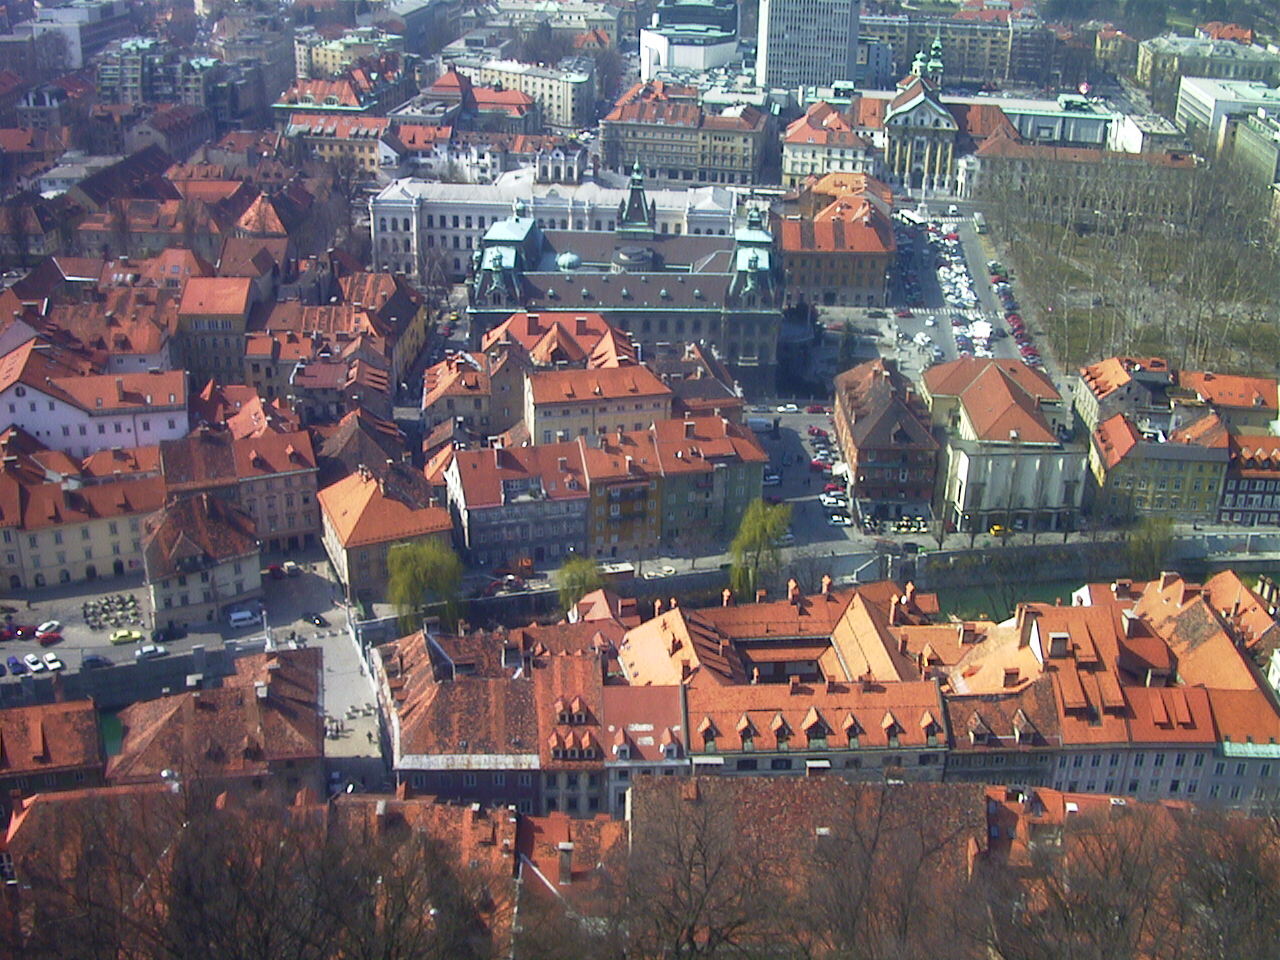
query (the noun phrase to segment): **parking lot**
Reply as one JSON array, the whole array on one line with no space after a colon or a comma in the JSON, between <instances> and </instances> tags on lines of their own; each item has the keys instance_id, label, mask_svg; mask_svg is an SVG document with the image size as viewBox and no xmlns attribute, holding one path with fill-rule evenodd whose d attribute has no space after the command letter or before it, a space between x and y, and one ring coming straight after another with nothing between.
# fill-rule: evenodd
<instances>
[{"instance_id":1,"label":"parking lot","mask_svg":"<svg viewBox=\"0 0 1280 960\"><path fill-rule=\"evenodd\" d=\"M91 669L132 660L141 646L152 642L154 619L146 589L138 577L66 585L28 593L22 602L6 601L12 612L3 614L11 627L33 627L56 620L60 639L45 647L32 636L16 637L0 642L0 664L5 668L0 682L14 681L9 656L22 662L28 654L56 653L67 671L82 669L88 656ZM346 616L322 555L309 555L300 565L300 575L277 580L264 573L264 606L273 641L284 644L290 641L313 642L345 634ZM192 628L185 636L164 639L162 644L167 652L188 651L196 643L212 649L229 640L244 640L264 633L258 623L234 630L224 621ZM316 614L324 620L323 626L310 622L304 615ZM112 643L112 633L126 631L118 643Z\"/></svg>"}]
</instances>

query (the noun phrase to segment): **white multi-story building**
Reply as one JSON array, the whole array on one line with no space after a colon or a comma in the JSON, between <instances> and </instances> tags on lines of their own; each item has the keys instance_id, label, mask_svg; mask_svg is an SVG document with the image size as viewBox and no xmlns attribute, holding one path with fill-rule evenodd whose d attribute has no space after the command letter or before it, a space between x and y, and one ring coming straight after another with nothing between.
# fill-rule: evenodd
<instances>
[{"instance_id":1,"label":"white multi-story building","mask_svg":"<svg viewBox=\"0 0 1280 960\"><path fill-rule=\"evenodd\" d=\"M422 283L423 263L439 260L453 279L465 277L474 249L488 226L510 217L517 204L544 229L611 232L617 229L620 205L629 197L627 188L608 186L594 180L570 185L538 182L532 167L501 174L493 184L453 184L410 179L397 180L378 193L370 202L375 269L402 273ZM658 233L729 236L734 228L735 199L725 187L705 186L688 189L649 189L646 196L654 205Z\"/></svg>"},{"instance_id":2,"label":"white multi-story building","mask_svg":"<svg viewBox=\"0 0 1280 960\"><path fill-rule=\"evenodd\" d=\"M760 0L758 17L757 80L760 86L794 88L803 85L821 86L856 78L857 70L860 0Z\"/></svg>"},{"instance_id":3,"label":"white multi-story building","mask_svg":"<svg viewBox=\"0 0 1280 960\"><path fill-rule=\"evenodd\" d=\"M0 413L10 425L18 426L50 448L79 458L107 448L148 446L186 435L188 427L186 371L174 371L78 376L47 361L38 341L29 341L4 358L4 366L11 371L0 382Z\"/></svg>"},{"instance_id":4,"label":"white multi-story building","mask_svg":"<svg viewBox=\"0 0 1280 960\"><path fill-rule=\"evenodd\" d=\"M553 67L526 63L514 60L468 56L454 59L450 65L470 78L475 85L496 86L525 93L537 103L545 124L556 133L571 133L592 125L595 115L596 86L593 61L582 57L565 59Z\"/></svg>"},{"instance_id":5,"label":"white multi-story building","mask_svg":"<svg viewBox=\"0 0 1280 960\"><path fill-rule=\"evenodd\" d=\"M1187 135L1197 140L1205 138L1216 147L1222 146L1218 140L1222 133L1224 117L1256 112L1260 108L1280 111L1280 89L1257 80L1222 80L1203 77L1181 77L1175 113L1175 122Z\"/></svg>"}]
</instances>

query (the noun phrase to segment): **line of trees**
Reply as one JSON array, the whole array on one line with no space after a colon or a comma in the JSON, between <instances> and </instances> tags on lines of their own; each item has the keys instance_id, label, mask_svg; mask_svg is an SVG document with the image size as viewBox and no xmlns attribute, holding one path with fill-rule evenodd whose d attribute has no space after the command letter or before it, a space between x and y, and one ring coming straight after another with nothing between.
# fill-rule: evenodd
<instances>
[{"instance_id":1,"label":"line of trees","mask_svg":"<svg viewBox=\"0 0 1280 960\"><path fill-rule=\"evenodd\" d=\"M1265 189L1226 160L1207 161L1193 169L1171 171L1133 158L1107 157L1096 163L996 163L985 170L980 195L990 202L989 213L1016 260L1019 285L1036 300L1057 355L1068 363L1086 362L1109 354L1158 353L1180 366L1205 366L1271 372L1280 346L1280 296L1270 279L1280 267Z\"/></svg>"},{"instance_id":2,"label":"line of trees","mask_svg":"<svg viewBox=\"0 0 1280 960\"><path fill-rule=\"evenodd\" d=\"M5 901L17 914L0 927L0 955L45 960L179 960L215 956L238 960L589 960L755 958L869 960L1186 960L1275 956L1280 937L1280 829L1276 822L1154 804L1103 808L1105 812L1030 816L1031 834L988 814L982 787L927 784L848 787L833 781L754 781L749 790L729 789L730 778L702 778L637 786L628 838L598 853L598 862L552 893L532 874L514 884L516 858L493 870L459 862L454 837L433 836L433 818L379 812L372 821L355 807L285 811L265 805L222 804L188 789L127 796L106 790L39 812L49 829L37 847L16 850L16 884Z\"/></svg>"}]
</instances>

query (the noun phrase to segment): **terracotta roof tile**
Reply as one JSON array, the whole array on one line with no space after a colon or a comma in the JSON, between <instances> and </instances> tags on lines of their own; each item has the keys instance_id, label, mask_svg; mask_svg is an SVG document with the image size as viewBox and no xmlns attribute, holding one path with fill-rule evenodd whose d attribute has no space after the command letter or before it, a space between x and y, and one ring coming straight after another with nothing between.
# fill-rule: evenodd
<instances>
[{"instance_id":1,"label":"terracotta roof tile","mask_svg":"<svg viewBox=\"0 0 1280 960\"><path fill-rule=\"evenodd\" d=\"M219 563L241 557L256 556L258 549L256 527L248 514L218 498L202 494L171 501L147 521L143 549L149 579L161 579L183 573L209 563Z\"/></svg>"},{"instance_id":2,"label":"terracotta roof tile","mask_svg":"<svg viewBox=\"0 0 1280 960\"><path fill-rule=\"evenodd\" d=\"M32 706L7 708L0 711L0 776L27 776L76 770L101 770L105 760L99 729L97 711L92 701L78 700Z\"/></svg>"},{"instance_id":3,"label":"terracotta roof tile","mask_svg":"<svg viewBox=\"0 0 1280 960\"><path fill-rule=\"evenodd\" d=\"M320 491L318 497L321 508L343 546L349 548L434 534L445 534L453 528L448 509L428 504L425 478L408 468L398 467L382 478L357 472Z\"/></svg>"}]
</instances>

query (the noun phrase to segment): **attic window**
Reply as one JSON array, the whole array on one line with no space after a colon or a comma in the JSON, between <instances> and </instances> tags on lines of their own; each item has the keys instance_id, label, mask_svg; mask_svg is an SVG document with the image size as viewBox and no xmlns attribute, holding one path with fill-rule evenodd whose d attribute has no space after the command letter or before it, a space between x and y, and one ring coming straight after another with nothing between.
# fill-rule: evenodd
<instances>
[{"instance_id":1,"label":"attic window","mask_svg":"<svg viewBox=\"0 0 1280 960\"><path fill-rule=\"evenodd\" d=\"M617 760L630 760L631 758L629 745L623 744L618 744L614 749Z\"/></svg>"},{"instance_id":2,"label":"attic window","mask_svg":"<svg viewBox=\"0 0 1280 960\"><path fill-rule=\"evenodd\" d=\"M580 725L586 723L586 715L582 712L577 712L572 714L572 723Z\"/></svg>"},{"instance_id":3,"label":"attic window","mask_svg":"<svg viewBox=\"0 0 1280 960\"><path fill-rule=\"evenodd\" d=\"M679 748L677 743L668 743L663 746L663 755L666 760L676 760L679 756Z\"/></svg>"}]
</instances>

